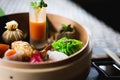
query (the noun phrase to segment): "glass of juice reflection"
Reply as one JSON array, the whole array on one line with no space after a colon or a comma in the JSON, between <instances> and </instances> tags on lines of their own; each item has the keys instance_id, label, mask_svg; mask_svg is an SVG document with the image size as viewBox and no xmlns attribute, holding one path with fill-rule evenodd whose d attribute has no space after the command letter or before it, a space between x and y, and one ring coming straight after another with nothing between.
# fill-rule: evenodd
<instances>
[{"instance_id":1,"label":"glass of juice reflection","mask_svg":"<svg viewBox=\"0 0 120 80\"><path fill-rule=\"evenodd\" d=\"M30 9L29 15L30 17L30 22L29 20L30 28L30 43L36 47L34 48L41 49L45 46L46 40L46 7L45 6L41 6L33 7L33 5ZM36 2L39 3L40 5L40 2ZM35 4L33 1L34 5L35 5ZM42 1L44 0L40 0Z\"/></svg>"}]
</instances>

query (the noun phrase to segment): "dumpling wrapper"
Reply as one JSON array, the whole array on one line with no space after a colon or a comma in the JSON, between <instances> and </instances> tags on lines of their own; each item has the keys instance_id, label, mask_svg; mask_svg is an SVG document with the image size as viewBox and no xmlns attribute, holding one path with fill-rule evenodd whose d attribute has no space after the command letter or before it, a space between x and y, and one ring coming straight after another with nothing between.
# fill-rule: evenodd
<instances>
[{"instance_id":1,"label":"dumpling wrapper","mask_svg":"<svg viewBox=\"0 0 120 80\"><path fill-rule=\"evenodd\" d=\"M49 61L58 61L64 59L69 57L65 54L61 52L56 51L52 51L48 50L47 53L49 56Z\"/></svg>"}]
</instances>

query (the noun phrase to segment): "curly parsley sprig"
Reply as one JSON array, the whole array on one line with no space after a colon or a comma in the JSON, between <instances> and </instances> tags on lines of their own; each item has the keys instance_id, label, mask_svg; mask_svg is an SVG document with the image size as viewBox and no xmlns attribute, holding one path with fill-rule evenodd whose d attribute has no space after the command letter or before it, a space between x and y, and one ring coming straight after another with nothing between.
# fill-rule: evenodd
<instances>
[{"instance_id":1,"label":"curly parsley sprig","mask_svg":"<svg viewBox=\"0 0 120 80\"><path fill-rule=\"evenodd\" d=\"M45 0L41 0L39 1L35 2L37 1L33 2L31 2L31 6L35 7L33 8L38 8L38 7L42 8L43 7L47 7L47 4L43 1Z\"/></svg>"},{"instance_id":2,"label":"curly parsley sprig","mask_svg":"<svg viewBox=\"0 0 120 80\"><path fill-rule=\"evenodd\" d=\"M72 29L71 24L65 25L67 24L62 24L62 28L60 32L72 32L73 31L73 27Z\"/></svg>"}]
</instances>

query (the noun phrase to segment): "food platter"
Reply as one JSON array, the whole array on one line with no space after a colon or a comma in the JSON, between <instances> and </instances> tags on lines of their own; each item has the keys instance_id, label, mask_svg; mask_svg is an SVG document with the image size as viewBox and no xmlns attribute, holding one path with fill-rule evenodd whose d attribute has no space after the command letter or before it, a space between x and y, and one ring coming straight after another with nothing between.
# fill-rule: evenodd
<instances>
[{"instance_id":1,"label":"food platter","mask_svg":"<svg viewBox=\"0 0 120 80\"><path fill-rule=\"evenodd\" d=\"M33 64L28 63L30 62L23 62L11 61L0 59L0 72L4 72L2 73L0 73L0 76L4 76L1 78L4 80L10 80L11 78L10 79L11 75L15 80L26 80L26 76L28 80L28 75L29 77L29 80L33 80L33 77L35 77L36 77L36 80L42 80L40 79L49 80L54 80L52 79L61 80L69 80L77 78L76 80L80 78L83 79L85 79L86 78L88 74L90 69L91 59L91 54L92 48L91 46L89 37L86 30L79 24L74 21L64 17L58 15L52 14L47 14L47 30L48 34L47 37L49 40L52 36L53 39L53 35L57 33L59 31L61 23L62 24L70 24L74 26L75 26L77 34L76 33L77 38L83 42L83 47L78 51L74 54L65 59L58 61L52 62L48 62ZM14 14L7 15L0 17L0 36L2 36L2 34L5 30L4 27L6 22L10 21L11 20L15 20L20 24L19 27L24 32L26 37L24 40L25 41L29 42L30 38L29 40L29 14L27 13L18 13ZM59 79L54 75L57 75L62 76ZM0 43L4 43L1 37L0 38ZM78 70L70 74L68 73L75 70L74 69ZM63 77L65 73L70 75ZM32 75L34 76L32 77L30 77ZM12 71L13 73L10 72ZM48 76L47 78L45 77ZM6 76L7 74L7 78ZM24 70L25 69L27 70Z\"/></svg>"}]
</instances>

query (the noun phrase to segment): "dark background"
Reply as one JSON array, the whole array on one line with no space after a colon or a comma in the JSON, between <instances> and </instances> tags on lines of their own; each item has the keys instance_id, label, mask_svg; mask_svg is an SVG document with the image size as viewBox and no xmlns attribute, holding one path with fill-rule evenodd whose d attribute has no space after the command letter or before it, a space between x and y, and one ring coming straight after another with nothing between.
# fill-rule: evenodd
<instances>
[{"instance_id":1,"label":"dark background","mask_svg":"<svg viewBox=\"0 0 120 80\"><path fill-rule=\"evenodd\" d=\"M118 0L70 0L74 2L85 9L87 11L98 18L100 20L101 20L111 27L115 30L119 32L120 32L120 1Z\"/></svg>"}]
</instances>

